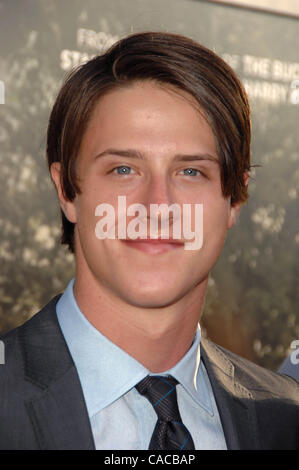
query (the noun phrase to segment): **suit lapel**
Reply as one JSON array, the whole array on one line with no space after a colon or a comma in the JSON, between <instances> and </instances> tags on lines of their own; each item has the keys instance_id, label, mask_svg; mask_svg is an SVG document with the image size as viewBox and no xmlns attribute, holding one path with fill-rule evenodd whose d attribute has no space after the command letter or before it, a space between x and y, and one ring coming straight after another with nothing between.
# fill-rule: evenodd
<instances>
[{"instance_id":1,"label":"suit lapel","mask_svg":"<svg viewBox=\"0 0 299 470\"><path fill-rule=\"evenodd\" d=\"M213 343L205 339L201 339L201 355L209 376L220 416L228 449L241 450L253 450L259 448L257 434L257 428L255 408L253 397L250 391L240 383L235 375L235 367L222 350Z\"/></svg>"},{"instance_id":2,"label":"suit lapel","mask_svg":"<svg viewBox=\"0 0 299 470\"><path fill-rule=\"evenodd\" d=\"M24 360L24 369L25 379L35 385L35 394L24 402L30 417L37 440L41 449L52 449L67 450L76 449L89 450L95 448L89 419L79 378L59 325L56 314L56 304L60 296L56 296L49 304L22 326L19 334Z\"/></svg>"}]
</instances>

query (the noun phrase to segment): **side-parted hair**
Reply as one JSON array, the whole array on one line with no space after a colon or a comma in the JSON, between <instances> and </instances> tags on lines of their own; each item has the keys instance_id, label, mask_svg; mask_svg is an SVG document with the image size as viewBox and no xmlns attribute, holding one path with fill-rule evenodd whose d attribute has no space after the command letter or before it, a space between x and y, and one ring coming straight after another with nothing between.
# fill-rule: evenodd
<instances>
[{"instance_id":1,"label":"side-parted hair","mask_svg":"<svg viewBox=\"0 0 299 470\"><path fill-rule=\"evenodd\" d=\"M57 97L50 116L47 135L47 155L49 170L53 162L61 162L61 181L65 197L71 201L80 193L76 171L76 160L82 140L93 111L99 99L108 91L125 86L129 86L135 81L150 80L163 84L169 84L192 95L197 101L204 113L212 129L220 162L220 172L223 197L231 197L231 206L239 202L244 202L249 198L248 189L244 181L244 173L250 170L250 150L251 132L250 109L247 95L243 85L231 67L212 51L193 40L178 34L163 32L143 32L130 35L113 44L104 54L97 56L73 70L67 77ZM62 225L61 243L67 245L74 254L74 224L69 222L61 209Z\"/></svg>"}]
</instances>

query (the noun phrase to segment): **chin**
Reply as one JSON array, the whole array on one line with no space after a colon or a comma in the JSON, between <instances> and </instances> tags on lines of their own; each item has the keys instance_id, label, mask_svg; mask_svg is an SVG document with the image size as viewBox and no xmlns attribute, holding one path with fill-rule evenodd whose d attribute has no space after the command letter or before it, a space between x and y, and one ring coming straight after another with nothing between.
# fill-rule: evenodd
<instances>
[{"instance_id":1,"label":"chin","mask_svg":"<svg viewBox=\"0 0 299 470\"><path fill-rule=\"evenodd\" d=\"M186 290L182 289L182 285L180 288L177 286L170 286L169 283L165 285L161 283L158 285L151 284L147 289L145 285L141 286L136 285L136 289L132 289L132 285L124 291L122 297L125 302L140 308L162 308L170 305L176 302L186 294Z\"/></svg>"},{"instance_id":2,"label":"chin","mask_svg":"<svg viewBox=\"0 0 299 470\"><path fill-rule=\"evenodd\" d=\"M141 308L162 308L166 307L175 303L177 299L172 296L167 296L161 294L161 296L157 296L153 297L154 296L145 297L145 296L126 298L125 301L136 307Z\"/></svg>"}]
</instances>

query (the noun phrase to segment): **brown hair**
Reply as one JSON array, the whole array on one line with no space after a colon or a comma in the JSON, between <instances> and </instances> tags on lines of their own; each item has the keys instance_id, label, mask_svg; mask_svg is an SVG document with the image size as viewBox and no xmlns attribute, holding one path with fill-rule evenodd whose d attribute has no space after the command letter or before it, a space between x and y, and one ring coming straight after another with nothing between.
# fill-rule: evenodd
<instances>
[{"instance_id":1,"label":"brown hair","mask_svg":"<svg viewBox=\"0 0 299 470\"><path fill-rule=\"evenodd\" d=\"M250 147L251 133L250 110L248 99L244 87L230 66L212 51L189 38L174 33L158 32L144 32L130 35L114 44L103 54L96 57L72 71L66 79L58 95L50 116L47 137L47 155L49 169L53 162L61 162L61 180L64 194L68 200L72 201L80 190L76 176L75 168L76 158L92 112L100 97L111 89L129 84L138 80L153 80L160 83L172 85L191 94L197 101L204 112L213 132L220 161L221 186L224 198L231 196L231 204L246 201L249 196L243 173L250 169ZM67 244L71 252L74 252L74 224L68 221L61 210L62 222L62 231L61 244Z\"/></svg>"}]
</instances>

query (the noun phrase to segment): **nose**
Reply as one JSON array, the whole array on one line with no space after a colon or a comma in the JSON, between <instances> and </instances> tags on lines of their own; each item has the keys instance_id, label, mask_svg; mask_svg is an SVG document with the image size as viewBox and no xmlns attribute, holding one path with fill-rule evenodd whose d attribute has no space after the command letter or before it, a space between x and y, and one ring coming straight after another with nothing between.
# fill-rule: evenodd
<instances>
[{"instance_id":1,"label":"nose","mask_svg":"<svg viewBox=\"0 0 299 470\"><path fill-rule=\"evenodd\" d=\"M169 179L167 175L153 175L150 179L145 185L143 189L142 196L143 201L142 202L145 207L146 207L148 215L150 214L151 206L156 205L164 204L171 205L174 201ZM161 212L158 208L155 212L159 214Z\"/></svg>"},{"instance_id":2,"label":"nose","mask_svg":"<svg viewBox=\"0 0 299 470\"><path fill-rule=\"evenodd\" d=\"M174 189L171 185L171 178L166 174L162 175L160 174L151 175L151 176L145 184L142 190L142 204L146 207L147 219L147 233L150 233L151 238L155 238L159 236L166 238L173 236L179 239L180 235L173 233L173 227L174 223L179 221L180 217L180 212L177 206L174 210L173 206L176 201ZM164 205L163 206L159 208L160 205Z\"/></svg>"}]
</instances>

